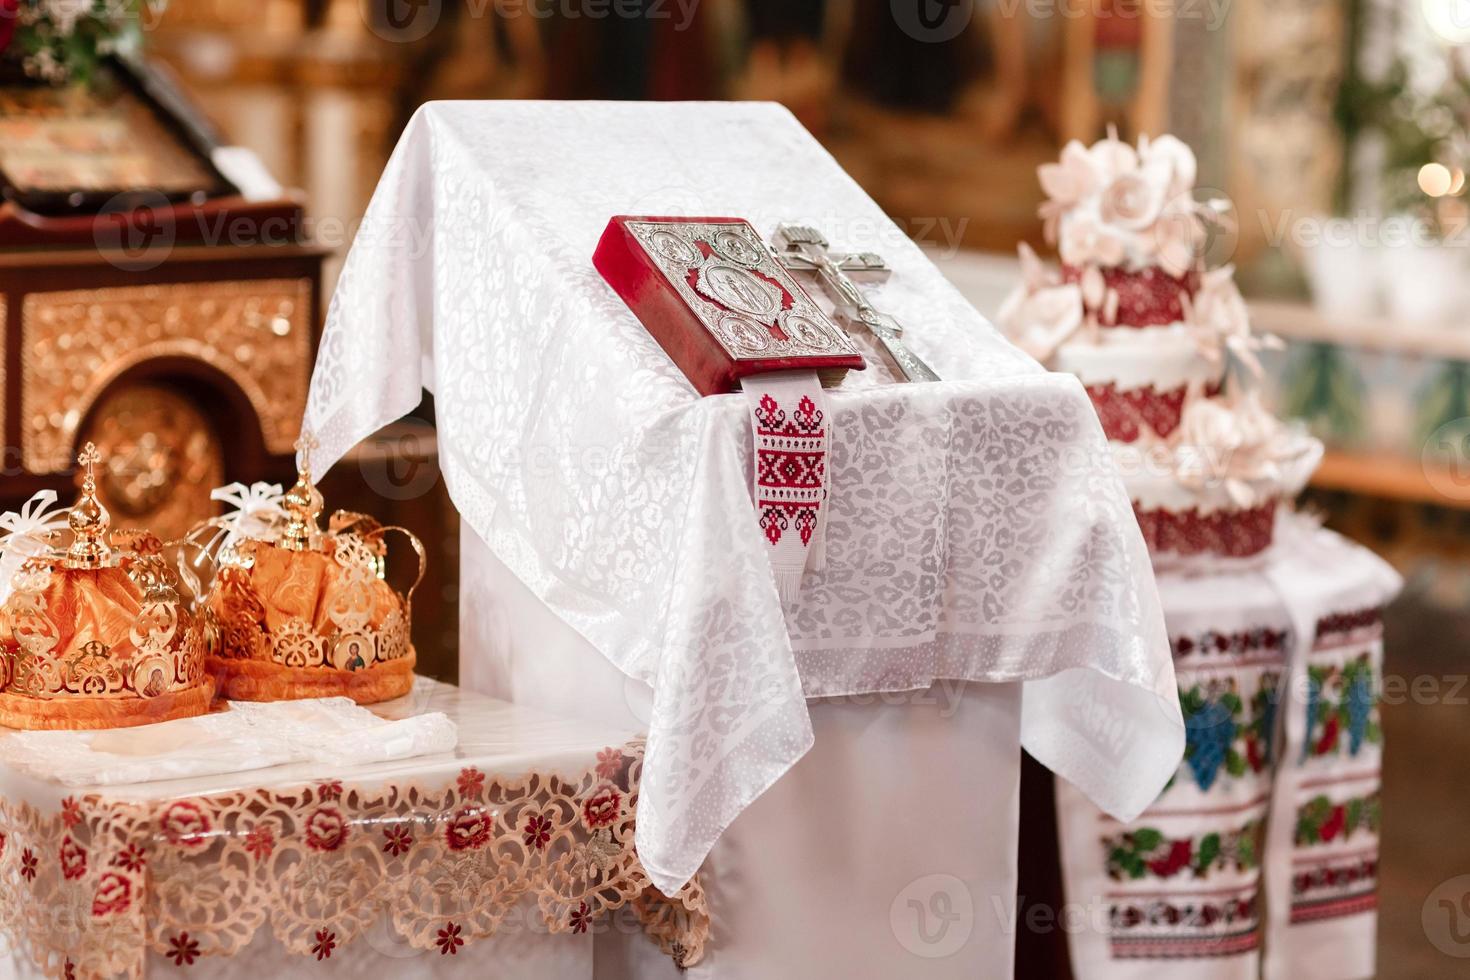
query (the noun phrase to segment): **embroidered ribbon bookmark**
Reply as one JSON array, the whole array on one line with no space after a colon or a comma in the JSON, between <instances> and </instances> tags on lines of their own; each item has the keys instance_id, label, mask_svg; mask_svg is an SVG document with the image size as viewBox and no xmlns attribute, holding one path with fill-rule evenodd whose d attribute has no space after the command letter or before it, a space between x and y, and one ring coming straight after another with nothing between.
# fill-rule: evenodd
<instances>
[{"instance_id":1,"label":"embroidered ribbon bookmark","mask_svg":"<svg viewBox=\"0 0 1470 980\"><path fill-rule=\"evenodd\" d=\"M816 373L771 373L747 377L741 380L752 418L755 454L753 495L761 531L767 543L781 601L787 605L796 599L809 558L815 571L823 568L829 436L825 399Z\"/></svg>"}]
</instances>

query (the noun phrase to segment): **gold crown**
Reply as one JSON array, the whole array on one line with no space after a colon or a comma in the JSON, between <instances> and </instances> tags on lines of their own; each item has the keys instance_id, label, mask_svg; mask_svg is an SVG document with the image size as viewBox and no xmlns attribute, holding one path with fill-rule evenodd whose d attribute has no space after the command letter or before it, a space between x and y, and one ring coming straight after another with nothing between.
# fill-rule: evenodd
<instances>
[{"instance_id":1,"label":"gold crown","mask_svg":"<svg viewBox=\"0 0 1470 980\"><path fill-rule=\"evenodd\" d=\"M408 693L416 655L410 639L411 597L425 571L426 555L419 539L403 528L383 527L366 515L338 511L324 533L319 524L323 501L312 480L308 456L315 443L305 434L297 446L301 466L296 484L283 496L277 487L238 488L240 500L250 497L256 510L206 522L190 533L214 568L203 606L209 625L209 666L225 697L240 700L268 700L345 695L361 703L375 703ZM389 533L403 534L419 557L418 575L405 592L396 591L386 580ZM228 500L237 487L220 492Z\"/></svg>"},{"instance_id":2,"label":"gold crown","mask_svg":"<svg viewBox=\"0 0 1470 980\"><path fill-rule=\"evenodd\" d=\"M143 532L111 535L108 511L97 499L93 467L101 457L89 442L78 457L86 472L79 500L66 511L46 513L56 493L44 490L17 513L5 514L0 523L9 532L0 548L0 591L0 725L17 728L88 729L127 726L204 713L212 699L213 685L205 670L204 633L165 558L159 539ZM64 520L72 535L65 552L53 546Z\"/></svg>"}]
</instances>

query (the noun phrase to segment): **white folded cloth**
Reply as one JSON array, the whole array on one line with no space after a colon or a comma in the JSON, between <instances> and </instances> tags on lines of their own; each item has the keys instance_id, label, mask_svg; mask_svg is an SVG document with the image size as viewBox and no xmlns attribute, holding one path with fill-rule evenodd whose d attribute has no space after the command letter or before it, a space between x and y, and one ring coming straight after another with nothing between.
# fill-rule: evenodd
<instances>
[{"instance_id":1,"label":"white folded cloth","mask_svg":"<svg viewBox=\"0 0 1470 980\"><path fill-rule=\"evenodd\" d=\"M291 763L312 762L335 765L361 765L452 752L458 744L458 727L443 712L430 712L395 721L386 720L344 697L261 703L231 702L226 710L202 716L131 728L96 731L17 732L0 737L0 763L37 779L72 786L109 786L250 771Z\"/></svg>"}]
</instances>

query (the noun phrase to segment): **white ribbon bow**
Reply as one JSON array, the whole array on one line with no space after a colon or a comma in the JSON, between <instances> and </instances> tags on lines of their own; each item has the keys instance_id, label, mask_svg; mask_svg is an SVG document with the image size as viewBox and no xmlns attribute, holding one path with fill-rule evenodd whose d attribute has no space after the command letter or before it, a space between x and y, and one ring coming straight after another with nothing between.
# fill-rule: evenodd
<instances>
[{"instance_id":1,"label":"white ribbon bow","mask_svg":"<svg viewBox=\"0 0 1470 980\"><path fill-rule=\"evenodd\" d=\"M48 489L39 491L18 510L0 514L0 606L7 602L13 590L13 579L27 560L46 554L51 548L51 537L68 526L69 508L49 510L59 499L56 491Z\"/></svg>"},{"instance_id":2,"label":"white ribbon bow","mask_svg":"<svg viewBox=\"0 0 1470 980\"><path fill-rule=\"evenodd\" d=\"M233 547L241 539L268 537L277 523L287 517L282 505L283 491L282 485L257 482L249 486L237 482L211 491L211 499L225 503L230 509L220 518L221 530L210 543L211 548L218 542L222 550Z\"/></svg>"}]
</instances>

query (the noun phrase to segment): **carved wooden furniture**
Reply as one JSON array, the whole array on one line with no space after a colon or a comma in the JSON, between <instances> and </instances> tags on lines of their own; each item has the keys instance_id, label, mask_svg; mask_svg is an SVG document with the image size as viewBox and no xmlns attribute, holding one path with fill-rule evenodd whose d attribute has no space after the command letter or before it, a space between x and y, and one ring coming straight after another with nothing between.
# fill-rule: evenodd
<instances>
[{"instance_id":1,"label":"carved wooden furniture","mask_svg":"<svg viewBox=\"0 0 1470 980\"><path fill-rule=\"evenodd\" d=\"M284 193L261 194L261 181L232 180L216 167L224 143L162 75L120 61L111 66L121 92L151 114L148 131L130 141L107 104L112 92L73 92L26 116L37 100L18 79L0 83L0 122L41 134L33 166L13 154L0 161L0 333L5 351L0 367L0 423L6 446L0 504L10 508L44 487L69 488L77 445L91 439L110 461L98 477L99 491L119 527L146 524L167 538L211 512L210 489L233 480L289 479L319 322L322 250L304 238L302 202ZM206 183L174 193L147 159L156 144ZM43 134L47 126L58 127L53 142Z\"/></svg>"}]
</instances>

